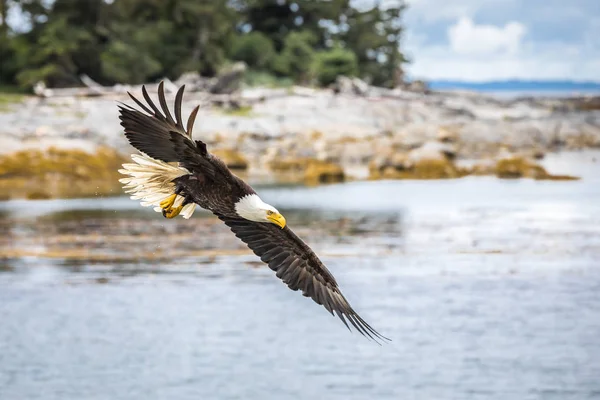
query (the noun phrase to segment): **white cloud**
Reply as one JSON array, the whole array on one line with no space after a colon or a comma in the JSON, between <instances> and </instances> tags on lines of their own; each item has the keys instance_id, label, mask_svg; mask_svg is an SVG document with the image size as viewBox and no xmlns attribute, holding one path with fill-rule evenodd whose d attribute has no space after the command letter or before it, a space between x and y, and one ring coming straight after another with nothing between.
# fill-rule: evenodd
<instances>
[{"instance_id":1,"label":"white cloud","mask_svg":"<svg viewBox=\"0 0 600 400\"><path fill-rule=\"evenodd\" d=\"M472 80L476 81L510 79L563 79L600 81L600 16L597 11L598 0L573 0L569 2L562 0L452 0L405 0L409 6L403 19L407 27L402 47L413 62L406 67L408 75L417 78L432 79Z\"/></svg>"},{"instance_id":2,"label":"white cloud","mask_svg":"<svg viewBox=\"0 0 600 400\"><path fill-rule=\"evenodd\" d=\"M413 62L407 69L409 74L415 78L478 81L513 79L533 79L540 80L553 79L588 80L600 81L600 54L591 54L581 51L578 47L570 45L557 43L552 45L542 46L529 43L517 53L477 54L458 54L449 46L432 46L413 52Z\"/></svg>"},{"instance_id":3,"label":"white cloud","mask_svg":"<svg viewBox=\"0 0 600 400\"><path fill-rule=\"evenodd\" d=\"M448 37L451 49L458 54L488 54L501 52L514 53L518 51L522 40L526 32L526 28L522 23L514 21L508 22L503 28L491 25L477 25L468 17L462 17L453 25L448 28Z\"/></svg>"}]
</instances>

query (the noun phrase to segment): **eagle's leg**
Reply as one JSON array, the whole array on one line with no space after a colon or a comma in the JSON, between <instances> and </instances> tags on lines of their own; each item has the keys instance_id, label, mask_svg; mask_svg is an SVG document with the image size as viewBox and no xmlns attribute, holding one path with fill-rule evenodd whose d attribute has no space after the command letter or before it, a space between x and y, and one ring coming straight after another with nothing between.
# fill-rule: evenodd
<instances>
[{"instance_id":1,"label":"eagle's leg","mask_svg":"<svg viewBox=\"0 0 600 400\"><path fill-rule=\"evenodd\" d=\"M176 181L175 192L160 203L160 207L162 208L162 213L165 218L173 218L179 215L185 205L193 203L193 198L185 193L184 187L178 182ZM183 202L178 206L173 206L178 196L180 196L184 198Z\"/></svg>"}]
</instances>

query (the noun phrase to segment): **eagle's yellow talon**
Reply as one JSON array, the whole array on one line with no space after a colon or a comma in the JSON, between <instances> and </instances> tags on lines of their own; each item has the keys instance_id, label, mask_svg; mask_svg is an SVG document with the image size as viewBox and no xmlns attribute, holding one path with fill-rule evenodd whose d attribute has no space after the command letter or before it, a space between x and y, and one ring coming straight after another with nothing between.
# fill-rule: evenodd
<instances>
[{"instance_id":1,"label":"eagle's yellow talon","mask_svg":"<svg viewBox=\"0 0 600 400\"><path fill-rule=\"evenodd\" d=\"M163 216L166 218L170 218L168 219L174 218L179 215L181 211L183 208L183 206L179 206L177 207L170 207L167 209L163 209Z\"/></svg>"},{"instance_id":2,"label":"eagle's yellow talon","mask_svg":"<svg viewBox=\"0 0 600 400\"><path fill-rule=\"evenodd\" d=\"M162 209L170 209L173 205L177 196L176 194L172 194L164 200L159 203L161 204L159 204Z\"/></svg>"},{"instance_id":3,"label":"eagle's yellow talon","mask_svg":"<svg viewBox=\"0 0 600 400\"><path fill-rule=\"evenodd\" d=\"M165 218L173 218L179 215L184 206L181 205L173 208L173 205L177 196L176 194L172 194L164 200L159 203L160 207L163 208L162 213Z\"/></svg>"}]
</instances>

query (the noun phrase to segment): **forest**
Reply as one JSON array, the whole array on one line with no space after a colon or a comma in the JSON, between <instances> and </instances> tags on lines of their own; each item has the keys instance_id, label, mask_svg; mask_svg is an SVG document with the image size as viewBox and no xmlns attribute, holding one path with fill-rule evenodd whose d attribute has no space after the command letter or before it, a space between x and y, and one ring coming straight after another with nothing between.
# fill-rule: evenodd
<instances>
[{"instance_id":1,"label":"forest","mask_svg":"<svg viewBox=\"0 0 600 400\"><path fill-rule=\"evenodd\" d=\"M83 74L104 85L120 83L135 84L153 81L165 77L175 79L185 72L195 71L204 76L214 76L233 62L244 61L248 67L247 79L256 84L292 83L328 86L340 75L357 76L374 85L393 88L402 80L402 65L408 61L399 48L404 27L400 21L406 5L400 1L385 6L375 3L372 8L359 8L349 0L44 0L0 0L0 87L27 90L41 80L50 88L81 85L79 77Z\"/></svg>"}]
</instances>

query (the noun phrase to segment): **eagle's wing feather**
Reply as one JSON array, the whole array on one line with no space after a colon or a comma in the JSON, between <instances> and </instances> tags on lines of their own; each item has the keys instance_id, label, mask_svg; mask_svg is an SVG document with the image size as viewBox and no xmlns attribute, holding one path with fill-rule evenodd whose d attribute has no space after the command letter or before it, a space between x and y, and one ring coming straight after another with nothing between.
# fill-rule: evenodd
<instances>
[{"instance_id":1,"label":"eagle's wing feather","mask_svg":"<svg viewBox=\"0 0 600 400\"><path fill-rule=\"evenodd\" d=\"M287 227L282 229L273 224L256 222L240 218L232 218L219 215L219 217L232 231L241 240L275 272L277 276L293 290L301 290L303 295L311 298L317 303L324 306L332 315L337 315L350 330L348 322L360 333L376 341L377 339L390 340L376 331L355 312L341 292L332 274L322 263L311 249Z\"/></svg>"},{"instance_id":2,"label":"eagle's wing feather","mask_svg":"<svg viewBox=\"0 0 600 400\"><path fill-rule=\"evenodd\" d=\"M181 106L185 85L179 89L175 97L174 119L167 106L163 81L158 86L159 109L150 97L145 87L142 87L142 93L147 105L137 99L131 93L127 93L144 112L138 110L124 104L119 105L120 119L126 136L132 146L151 157L166 162L179 162L190 171L197 171L210 175L215 175L215 167L210 161L205 143L192 140L192 130L199 108L195 108L190 115L185 129L181 115Z\"/></svg>"}]
</instances>

